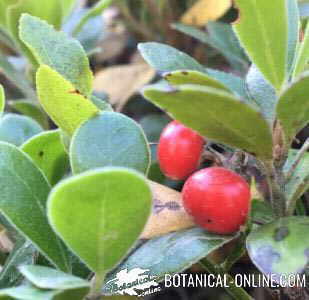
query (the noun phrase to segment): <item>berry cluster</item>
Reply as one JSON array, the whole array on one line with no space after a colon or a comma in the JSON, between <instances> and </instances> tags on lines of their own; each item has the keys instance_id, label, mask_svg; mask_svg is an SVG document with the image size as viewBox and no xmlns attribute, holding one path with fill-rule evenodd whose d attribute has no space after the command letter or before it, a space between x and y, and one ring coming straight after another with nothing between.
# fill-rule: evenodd
<instances>
[{"instance_id":1,"label":"berry cluster","mask_svg":"<svg viewBox=\"0 0 309 300\"><path fill-rule=\"evenodd\" d=\"M182 190L182 198L184 207L188 214L192 216L195 223L211 232L222 234L229 234L239 230L240 226L245 223L249 208L250 194L250 189L246 181L239 175L232 171L222 167L210 167L196 171L201 163L205 141L205 139L191 129L186 127L177 121L173 121L166 126L161 135L158 146L158 158L161 170L167 177L177 180L183 180L187 179Z\"/></svg>"}]
</instances>

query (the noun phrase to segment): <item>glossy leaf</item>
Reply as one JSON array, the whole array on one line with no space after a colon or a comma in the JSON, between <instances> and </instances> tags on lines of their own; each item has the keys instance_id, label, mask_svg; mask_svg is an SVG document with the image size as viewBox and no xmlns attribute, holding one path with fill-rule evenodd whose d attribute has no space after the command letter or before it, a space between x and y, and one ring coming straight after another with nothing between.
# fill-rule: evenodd
<instances>
[{"instance_id":1,"label":"glossy leaf","mask_svg":"<svg viewBox=\"0 0 309 300\"><path fill-rule=\"evenodd\" d=\"M70 38L62 32L57 31L51 26L38 18L25 14L22 15L20 22L20 36L22 40L29 48L40 64L47 65L59 73L74 86L74 88L80 91L83 95L88 96L91 94L93 76L89 66L89 61L81 45L75 40Z\"/></svg>"},{"instance_id":2,"label":"glossy leaf","mask_svg":"<svg viewBox=\"0 0 309 300\"><path fill-rule=\"evenodd\" d=\"M22 237L20 237L15 244L13 249L7 259L5 264L2 269L0 275L0 287L8 287L16 285L22 281L22 276L18 270L18 266L26 264L33 264L34 262L36 250L34 246L28 241L27 241Z\"/></svg>"},{"instance_id":3,"label":"glossy leaf","mask_svg":"<svg viewBox=\"0 0 309 300\"><path fill-rule=\"evenodd\" d=\"M286 0L286 6L288 18L288 37L287 68L288 74L290 74L294 65L295 60L297 52L297 48L299 39L300 21L300 17L298 5L297 0Z\"/></svg>"},{"instance_id":4,"label":"glossy leaf","mask_svg":"<svg viewBox=\"0 0 309 300\"><path fill-rule=\"evenodd\" d=\"M3 112L5 107L5 95L3 86L0 83L0 114L1 116Z\"/></svg>"},{"instance_id":5,"label":"glossy leaf","mask_svg":"<svg viewBox=\"0 0 309 300\"><path fill-rule=\"evenodd\" d=\"M197 85L184 85L169 89L148 87L144 91L144 95L160 107L167 110L171 114L173 118L178 120L187 126L197 131L203 136L221 143L229 145L233 147L242 149L263 159L267 159L272 157L272 138L269 126L260 113L253 108L229 94L221 90Z\"/></svg>"},{"instance_id":6,"label":"glossy leaf","mask_svg":"<svg viewBox=\"0 0 309 300\"><path fill-rule=\"evenodd\" d=\"M122 114L113 112L104 112L87 121L78 129L72 138L70 152L70 156L72 169L75 174L88 170L101 167L112 166L126 167L134 169L143 173L147 173L150 162L150 152L145 135L139 125L129 118Z\"/></svg>"},{"instance_id":7,"label":"glossy leaf","mask_svg":"<svg viewBox=\"0 0 309 300\"><path fill-rule=\"evenodd\" d=\"M309 217L284 217L286 218L281 218L269 224L260 227L256 230L250 233L247 239L247 247L250 258L262 273L269 275L278 282L281 275L287 276L291 274L301 274L305 269L307 265L309 244L308 240L304 238L304 233L307 229L309 224Z\"/></svg>"},{"instance_id":8,"label":"glossy leaf","mask_svg":"<svg viewBox=\"0 0 309 300\"><path fill-rule=\"evenodd\" d=\"M94 6L88 10L86 14L81 18L74 31L74 35L78 34L83 28L85 25L91 18L101 15L104 10L112 4L113 0L99 0Z\"/></svg>"},{"instance_id":9,"label":"glossy leaf","mask_svg":"<svg viewBox=\"0 0 309 300\"><path fill-rule=\"evenodd\" d=\"M246 78L246 82L248 89L249 93L253 98L258 105L264 116L268 121L273 122L275 115L275 108L277 100L276 92L272 85L264 78L263 74L259 71L255 65L252 65L248 73Z\"/></svg>"},{"instance_id":10,"label":"glossy leaf","mask_svg":"<svg viewBox=\"0 0 309 300\"><path fill-rule=\"evenodd\" d=\"M49 126L49 122L47 116L43 110L40 107L38 103L30 100L15 100L8 103L10 104L10 105L13 109L22 114L30 117L36 121L46 130Z\"/></svg>"},{"instance_id":11,"label":"glossy leaf","mask_svg":"<svg viewBox=\"0 0 309 300\"><path fill-rule=\"evenodd\" d=\"M61 290L83 288L89 289L90 283L87 281L72 275L64 273L64 272L47 267L36 265L24 265L19 268L22 275L29 281L34 285L39 288L44 289L56 289Z\"/></svg>"},{"instance_id":12,"label":"glossy leaf","mask_svg":"<svg viewBox=\"0 0 309 300\"><path fill-rule=\"evenodd\" d=\"M237 34L243 46L252 60L262 72L266 79L270 81L277 90L279 90L286 78L286 70L288 38L287 13L287 8L286 1L278 0L268 1L270 0L235 0L235 4L240 10L238 19L234 26ZM276 16L276 22L274 22L274 16Z\"/></svg>"},{"instance_id":13,"label":"glossy leaf","mask_svg":"<svg viewBox=\"0 0 309 300\"><path fill-rule=\"evenodd\" d=\"M165 274L171 274L180 273L212 252L232 240L235 236L227 236L211 234L199 228L195 228L187 230L171 233L148 241L138 248L129 256L125 262L120 265L111 273L107 277L103 291L110 293L111 284L109 285L108 281L114 279L116 274L120 271L126 269L130 270L134 268L138 268L150 270L150 274L157 277L156 280L158 282L164 279Z\"/></svg>"},{"instance_id":14,"label":"glossy leaf","mask_svg":"<svg viewBox=\"0 0 309 300\"><path fill-rule=\"evenodd\" d=\"M158 71L165 72L170 72L180 70L193 70L201 72L205 72L205 68L201 65L194 59L187 54L167 45L155 42L150 42L146 43L140 43L138 46L139 51L148 64Z\"/></svg>"},{"instance_id":15,"label":"glossy leaf","mask_svg":"<svg viewBox=\"0 0 309 300\"><path fill-rule=\"evenodd\" d=\"M291 173L292 173L291 177L285 186L286 196L288 200L300 198L303 194L309 187L309 153L305 153L303 157L299 162L297 166ZM297 150L290 150L289 153L288 159L285 165L284 169L286 174L290 173L290 169L295 161L295 158L298 152Z\"/></svg>"},{"instance_id":16,"label":"glossy leaf","mask_svg":"<svg viewBox=\"0 0 309 300\"><path fill-rule=\"evenodd\" d=\"M304 34L304 38L299 47L296 60L294 72L293 76L296 77L302 72L303 72L306 66L308 66L309 58L309 23L308 23Z\"/></svg>"},{"instance_id":17,"label":"glossy leaf","mask_svg":"<svg viewBox=\"0 0 309 300\"><path fill-rule=\"evenodd\" d=\"M200 71L185 70L181 70L179 71L175 71L166 73L163 75L164 79L168 81L171 85L193 84L203 85L212 87L225 90L225 92L229 90L220 82L216 80L204 73L198 72Z\"/></svg>"},{"instance_id":18,"label":"glossy leaf","mask_svg":"<svg viewBox=\"0 0 309 300\"><path fill-rule=\"evenodd\" d=\"M37 72L37 86L40 103L41 103L44 109L56 124L70 135L84 122L99 112L99 109L89 100L77 92L71 83L63 78L61 75L46 65L42 65Z\"/></svg>"},{"instance_id":19,"label":"glossy leaf","mask_svg":"<svg viewBox=\"0 0 309 300\"><path fill-rule=\"evenodd\" d=\"M60 269L67 270L67 264L66 257L61 244L48 223L45 211L45 204L50 190L50 186L41 172L34 164L30 158L13 145L1 142L0 145L0 187L2 194L0 200L0 210L11 223L28 239L55 265Z\"/></svg>"},{"instance_id":20,"label":"glossy leaf","mask_svg":"<svg viewBox=\"0 0 309 300\"><path fill-rule=\"evenodd\" d=\"M308 122L309 118L309 73L305 73L303 77L292 83L281 95L278 102L277 107L277 115L283 128L285 134L286 142L289 143L293 140L298 131L302 129Z\"/></svg>"},{"instance_id":21,"label":"glossy leaf","mask_svg":"<svg viewBox=\"0 0 309 300\"><path fill-rule=\"evenodd\" d=\"M10 113L5 115L0 121L0 141L8 142L14 145L19 146L33 136L43 131L42 127L38 123L32 119L28 117Z\"/></svg>"},{"instance_id":22,"label":"glossy leaf","mask_svg":"<svg viewBox=\"0 0 309 300\"><path fill-rule=\"evenodd\" d=\"M69 159L67 154L62 143L59 129L54 131L46 131L40 134L35 136L22 145L21 149L30 156L37 166L40 168L47 178L50 184L53 185L57 183L66 173L69 169Z\"/></svg>"},{"instance_id":23,"label":"glossy leaf","mask_svg":"<svg viewBox=\"0 0 309 300\"><path fill-rule=\"evenodd\" d=\"M151 194L150 189L143 177L134 172L124 168L104 168L87 172L70 178L57 185L50 194L48 205L48 214L50 222L55 230L64 241L87 265L92 271L102 275L115 266L133 245L141 233L149 216L151 208Z\"/></svg>"}]
</instances>

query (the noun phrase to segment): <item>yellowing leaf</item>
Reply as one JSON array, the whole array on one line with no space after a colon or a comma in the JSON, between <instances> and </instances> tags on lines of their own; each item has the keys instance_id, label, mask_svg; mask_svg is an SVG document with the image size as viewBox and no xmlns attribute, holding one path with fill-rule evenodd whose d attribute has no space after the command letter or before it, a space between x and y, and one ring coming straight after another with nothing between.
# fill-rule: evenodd
<instances>
[{"instance_id":1,"label":"yellowing leaf","mask_svg":"<svg viewBox=\"0 0 309 300\"><path fill-rule=\"evenodd\" d=\"M37 72L37 86L39 99L44 109L53 121L63 130L70 135L85 121L89 119L97 113L99 112L98 108L88 99L82 95L74 88L72 84L55 71L46 65L42 65Z\"/></svg>"},{"instance_id":2,"label":"yellowing leaf","mask_svg":"<svg viewBox=\"0 0 309 300\"><path fill-rule=\"evenodd\" d=\"M204 26L208 21L212 21L216 20L225 14L226 11L230 8L232 4L232 0L199 0L182 16L181 21L183 23L189 25Z\"/></svg>"},{"instance_id":3,"label":"yellowing leaf","mask_svg":"<svg viewBox=\"0 0 309 300\"><path fill-rule=\"evenodd\" d=\"M146 84L153 78L155 74L155 70L151 68L151 67L144 63L137 63L137 64L117 66L108 68L96 74L94 82L94 90L99 91L104 91L109 95L111 104L116 106L116 110L121 110L124 106L129 98Z\"/></svg>"}]
</instances>

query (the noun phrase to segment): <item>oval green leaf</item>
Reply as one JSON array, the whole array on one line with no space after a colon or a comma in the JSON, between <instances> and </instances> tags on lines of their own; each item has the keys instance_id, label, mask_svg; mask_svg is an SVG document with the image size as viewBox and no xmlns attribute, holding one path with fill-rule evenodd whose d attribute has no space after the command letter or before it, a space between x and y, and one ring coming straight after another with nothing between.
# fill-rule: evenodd
<instances>
[{"instance_id":1,"label":"oval green leaf","mask_svg":"<svg viewBox=\"0 0 309 300\"><path fill-rule=\"evenodd\" d=\"M51 185L55 185L66 173L69 169L69 159L62 142L59 129L54 131L47 131L35 136L22 145L21 149L31 157L35 163L43 172L47 178Z\"/></svg>"},{"instance_id":2,"label":"oval green leaf","mask_svg":"<svg viewBox=\"0 0 309 300\"><path fill-rule=\"evenodd\" d=\"M85 122L76 132L72 138L70 150L70 158L73 172L76 174L88 170L101 167L112 166L126 167L134 169L143 173L147 173L150 162L150 152L147 141L142 129L136 122L122 114L113 112L104 112Z\"/></svg>"},{"instance_id":3,"label":"oval green leaf","mask_svg":"<svg viewBox=\"0 0 309 300\"><path fill-rule=\"evenodd\" d=\"M135 268L139 268L149 270L151 275L156 276L156 281L158 282L163 280L165 275L179 273L183 271L206 256L213 251L219 248L236 237L211 234L199 228L194 228L185 231L181 231L168 234L148 241L138 248L129 256L125 262L120 265L111 273L107 277L103 291L107 294L111 294L113 293L111 281L114 281L117 273L122 270L127 269L129 271Z\"/></svg>"},{"instance_id":4,"label":"oval green leaf","mask_svg":"<svg viewBox=\"0 0 309 300\"><path fill-rule=\"evenodd\" d=\"M23 14L20 20L20 38L29 48L39 63L40 64L44 64L49 66L59 73L67 80L78 90L85 96L91 96L93 76L89 64L87 56L79 42L67 36L65 33L57 31L51 26L44 21L36 17L31 16L27 14Z\"/></svg>"},{"instance_id":5,"label":"oval green leaf","mask_svg":"<svg viewBox=\"0 0 309 300\"><path fill-rule=\"evenodd\" d=\"M269 224L260 227L256 230L250 233L247 239L247 247L250 258L261 272L267 275L272 275L275 280L279 282L280 275L287 276L291 274L300 274L304 271L308 261L309 241L304 238L304 234L307 230L309 225L309 217L286 217L277 220Z\"/></svg>"},{"instance_id":6,"label":"oval green leaf","mask_svg":"<svg viewBox=\"0 0 309 300\"><path fill-rule=\"evenodd\" d=\"M291 143L294 138L300 129L301 130L308 123L309 117L309 72L307 72L299 79L293 83L284 91L279 99L277 106L277 115L283 128L286 140L287 143Z\"/></svg>"},{"instance_id":7,"label":"oval green leaf","mask_svg":"<svg viewBox=\"0 0 309 300\"><path fill-rule=\"evenodd\" d=\"M137 173L128 169L115 167L94 170L70 178L57 185L51 192L48 203L48 217L54 229L74 253L82 259L92 271L102 275L115 266L125 255L134 244L142 232L150 214L151 208L151 191L144 178Z\"/></svg>"},{"instance_id":8,"label":"oval green leaf","mask_svg":"<svg viewBox=\"0 0 309 300\"><path fill-rule=\"evenodd\" d=\"M14 146L1 141L0 146L0 189L2 193L0 200L0 210L11 223L41 251L54 265L63 270L67 270L67 259L62 245L48 223L45 210L46 202L48 195L50 191L50 187L45 177L28 156Z\"/></svg>"},{"instance_id":9,"label":"oval green leaf","mask_svg":"<svg viewBox=\"0 0 309 300\"><path fill-rule=\"evenodd\" d=\"M239 9L239 19L235 23L234 27L241 42L251 59L253 63L257 65L266 78L270 81L277 90L279 90L286 78L287 64L288 40L288 33L287 6L286 1L280 0L275 0L271 1L267 0L235 0L235 4ZM276 16L276 22L274 22L274 16Z\"/></svg>"},{"instance_id":10,"label":"oval green leaf","mask_svg":"<svg viewBox=\"0 0 309 300\"><path fill-rule=\"evenodd\" d=\"M80 94L76 90L71 83L64 78L58 73L45 64L39 68L37 75L37 80L36 78L39 99L44 109L54 122L62 129L70 135L84 122L99 112L99 109L89 100Z\"/></svg>"},{"instance_id":11,"label":"oval green leaf","mask_svg":"<svg viewBox=\"0 0 309 300\"><path fill-rule=\"evenodd\" d=\"M270 127L260 112L228 93L214 88L197 85L182 85L175 88L151 87L144 89L144 95L161 108L165 109L177 120L200 133L203 136L212 140L238 148L253 154L262 159L270 159L272 156L272 137Z\"/></svg>"},{"instance_id":12,"label":"oval green leaf","mask_svg":"<svg viewBox=\"0 0 309 300\"><path fill-rule=\"evenodd\" d=\"M32 119L28 117L15 114L6 114L0 121L0 141L7 142L12 144L16 146L20 146L26 141L33 136L43 131L42 127L38 123Z\"/></svg>"}]
</instances>

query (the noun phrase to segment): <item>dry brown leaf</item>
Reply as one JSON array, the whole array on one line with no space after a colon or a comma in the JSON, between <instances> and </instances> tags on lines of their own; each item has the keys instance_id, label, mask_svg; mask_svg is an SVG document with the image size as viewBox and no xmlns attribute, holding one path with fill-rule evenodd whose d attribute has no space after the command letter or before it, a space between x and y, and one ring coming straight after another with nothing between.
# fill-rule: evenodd
<instances>
[{"instance_id":1,"label":"dry brown leaf","mask_svg":"<svg viewBox=\"0 0 309 300\"><path fill-rule=\"evenodd\" d=\"M214 21L223 16L227 10L232 6L232 0L198 0L181 18L181 22L188 25L203 26L209 21Z\"/></svg>"},{"instance_id":2,"label":"dry brown leaf","mask_svg":"<svg viewBox=\"0 0 309 300\"><path fill-rule=\"evenodd\" d=\"M172 232L181 230L193 227L194 224L191 218L185 211L182 205L181 197L181 193L160 184L150 181L149 180L153 195L153 210L152 214L144 231L142 234L141 238L148 239L166 234Z\"/></svg>"},{"instance_id":3,"label":"dry brown leaf","mask_svg":"<svg viewBox=\"0 0 309 300\"><path fill-rule=\"evenodd\" d=\"M139 64L134 64L115 66L107 68L104 70L99 72L95 75L94 86L94 90L104 92L108 94L110 98L110 103L115 106L116 110L119 111L122 109L129 99L129 98L137 92L154 77L155 71L148 65L144 63L137 63Z\"/></svg>"}]
</instances>

